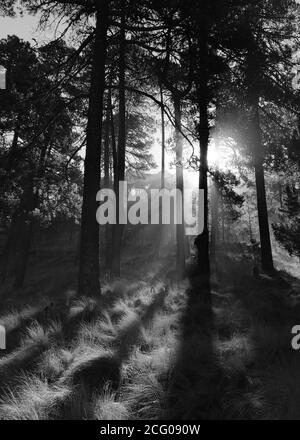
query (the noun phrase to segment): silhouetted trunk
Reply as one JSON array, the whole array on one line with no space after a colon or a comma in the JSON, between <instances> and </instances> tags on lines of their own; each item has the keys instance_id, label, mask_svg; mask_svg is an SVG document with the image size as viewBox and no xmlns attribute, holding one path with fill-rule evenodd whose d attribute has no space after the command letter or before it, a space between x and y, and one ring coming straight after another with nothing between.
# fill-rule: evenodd
<instances>
[{"instance_id":1,"label":"silhouetted trunk","mask_svg":"<svg viewBox=\"0 0 300 440\"><path fill-rule=\"evenodd\" d=\"M116 181L117 183L118 165L118 161L117 150L116 139L114 121L113 107L112 103L112 99L111 88L109 91L110 112L110 122L111 138L112 154L113 162L112 160L113 170L113 176L114 184L115 192L117 187Z\"/></svg>"},{"instance_id":2,"label":"silhouetted trunk","mask_svg":"<svg viewBox=\"0 0 300 440\"><path fill-rule=\"evenodd\" d=\"M110 96L108 96L105 131L104 144L104 184L105 188L111 188L110 169L110 137L111 125L110 118L111 120L110 112L111 114L110 103ZM105 262L106 268L110 269L111 265L112 255L112 239L113 225L107 224L105 227Z\"/></svg>"},{"instance_id":3,"label":"silhouetted trunk","mask_svg":"<svg viewBox=\"0 0 300 440\"><path fill-rule=\"evenodd\" d=\"M208 80L207 76L208 44L207 45L206 31L202 32L198 42L200 56L199 77L197 87L197 94L199 114L200 118L199 129L200 157L199 189L204 190L204 229L202 234L195 239L195 243L197 250L197 257L199 269L199 274L208 280L210 273L209 250L209 239L208 216L208 184L207 180L208 172L208 162L207 158L209 138L209 118L208 114L209 96Z\"/></svg>"},{"instance_id":4,"label":"silhouetted trunk","mask_svg":"<svg viewBox=\"0 0 300 440\"><path fill-rule=\"evenodd\" d=\"M105 68L107 45L107 32L109 20L108 16L109 10L109 0L103 0L103 2L99 2L96 14L96 32L93 53L93 63L89 99L86 154L84 165L84 178L83 201L81 223L81 237L79 271L79 292L83 295L94 295L100 293L99 241L99 226L96 220L96 212L97 208L96 195L100 187L100 166L102 131L103 103L103 97L105 86Z\"/></svg>"},{"instance_id":5,"label":"silhouetted trunk","mask_svg":"<svg viewBox=\"0 0 300 440\"><path fill-rule=\"evenodd\" d=\"M110 119L110 133L111 137L112 159L112 175L113 183L115 194L117 194L118 190L118 181L117 177L118 173L118 168L117 163L118 165L117 149L115 132L114 119L111 89L109 91ZM114 239L115 225L109 225L109 230L110 248L107 252L107 258L106 265L108 270L112 272L113 253Z\"/></svg>"},{"instance_id":6,"label":"silhouetted trunk","mask_svg":"<svg viewBox=\"0 0 300 440\"><path fill-rule=\"evenodd\" d=\"M182 195L182 206L177 205L178 201L176 200L175 202L177 206L176 210L181 217L181 224L176 224L176 268L177 276L179 280L183 279L185 270L185 255L184 232L184 216L183 191L184 187L183 176L183 140L181 132L182 128L181 117L181 105L180 98L177 93L173 93L173 98L175 114L175 138L176 160L176 189L180 191Z\"/></svg>"},{"instance_id":7,"label":"silhouetted trunk","mask_svg":"<svg viewBox=\"0 0 300 440\"><path fill-rule=\"evenodd\" d=\"M251 216L250 212L249 205L247 205L248 216L249 226L249 235L250 243L253 239L253 235L252 226Z\"/></svg>"},{"instance_id":8,"label":"silhouetted trunk","mask_svg":"<svg viewBox=\"0 0 300 440\"><path fill-rule=\"evenodd\" d=\"M124 181L125 179L125 162L126 140L126 105L125 82L125 69L126 47L126 37L125 28L126 18L125 1L122 6L121 17L120 42L119 61L119 124L118 145L117 176L115 176L115 188L117 199L117 224L115 224L113 242L114 242L113 251L112 274L118 277L120 276L121 256L122 234L123 236L124 225L121 225L119 219L119 182Z\"/></svg>"},{"instance_id":9,"label":"silhouetted trunk","mask_svg":"<svg viewBox=\"0 0 300 440\"><path fill-rule=\"evenodd\" d=\"M164 104L163 87L160 82L160 88L161 110L161 189L165 189L165 121ZM162 225L162 200L160 197L159 202L159 222L158 243L158 247L157 249L158 257L160 256L160 252L163 244L164 232L166 225Z\"/></svg>"},{"instance_id":10,"label":"silhouetted trunk","mask_svg":"<svg viewBox=\"0 0 300 440\"><path fill-rule=\"evenodd\" d=\"M263 148L261 136L260 122L258 104L258 97L253 104L252 109L252 117L253 139L254 144L253 147L253 152L255 172L257 199L258 216L259 224L261 248L261 261L263 270L267 272L273 272L274 270L272 251L268 218L268 213L266 196L264 172L263 164L264 160Z\"/></svg>"},{"instance_id":11,"label":"silhouetted trunk","mask_svg":"<svg viewBox=\"0 0 300 440\"><path fill-rule=\"evenodd\" d=\"M108 106L106 114L105 125L104 147L104 184L105 188L109 188L110 184L110 177L109 173L110 167L110 120L110 114L109 103L107 103Z\"/></svg>"},{"instance_id":12,"label":"silhouetted trunk","mask_svg":"<svg viewBox=\"0 0 300 440\"><path fill-rule=\"evenodd\" d=\"M161 188L162 190L165 186L165 120L164 105L163 88L161 84L160 86L161 107Z\"/></svg>"}]
</instances>

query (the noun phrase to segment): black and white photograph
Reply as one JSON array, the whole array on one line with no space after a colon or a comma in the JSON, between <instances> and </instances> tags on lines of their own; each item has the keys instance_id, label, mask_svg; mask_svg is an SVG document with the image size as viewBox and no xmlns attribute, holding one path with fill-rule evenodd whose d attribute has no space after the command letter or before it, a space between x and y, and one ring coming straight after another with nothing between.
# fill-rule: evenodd
<instances>
[{"instance_id":1,"label":"black and white photograph","mask_svg":"<svg viewBox=\"0 0 300 440\"><path fill-rule=\"evenodd\" d=\"M94 433L82 432L90 440L117 435L123 438L150 435L200 436L208 421L230 422L300 420L300 0L0 0L0 421L34 421L46 422L69 421L94 421Z\"/></svg>"}]
</instances>

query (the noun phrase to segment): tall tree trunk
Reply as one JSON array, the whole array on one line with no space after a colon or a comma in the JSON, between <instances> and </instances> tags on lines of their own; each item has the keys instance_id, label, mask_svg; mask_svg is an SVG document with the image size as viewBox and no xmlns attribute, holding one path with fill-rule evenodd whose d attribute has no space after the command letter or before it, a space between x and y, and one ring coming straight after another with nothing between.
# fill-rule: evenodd
<instances>
[{"instance_id":1,"label":"tall tree trunk","mask_svg":"<svg viewBox=\"0 0 300 440\"><path fill-rule=\"evenodd\" d=\"M96 195L100 186L100 167L102 132L103 102L103 96L105 88L105 67L107 47L107 33L109 21L109 0L105 0L97 2L96 20L96 33L95 38L89 100L86 154L84 166L84 178L83 201L81 223L81 236L79 270L79 292L83 295L94 295L100 293L99 239L99 226L96 220L96 212L97 208Z\"/></svg>"},{"instance_id":2,"label":"tall tree trunk","mask_svg":"<svg viewBox=\"0 0 300 440\"><path fill-rule=\"evenodd\" d=\"M253 235L252 226L251 215L249 205L247 204L248 217L249 225L249 237L250 243L253 239Z\"/></svg>"},{"instance_id":3,"label":"tall tree trunk","mask_svg":"<svg viewBox=\"0 0 300 440\"><path fill-rule=\"evenodd\" d=\"M126 145L126 104L125 81L126 44L126 34L125 30L126 16L126 5L124 0L121 12L120 46L119 57L119 122L118 145L117 176L115 176L115 187L117 202L117 223L114 229L114 238L112 270L113 275L118 277L120 276L121 262L121 254L122 238L124 227L124 225L120 224L119 201L121 196L119 192L119 182L124 181L125 179L125 167Z\"/></svg>"},{"instance_id":4,"label":"tall tree trunk","mask_svg":"<svg viewBox=\"0 0 300 440\"><path fill-rule=\"evenodd\" d=\"M208 171L208 164L207 157L209 136L208 115L207 103L203 99L200 103L200 166L199 189L204 190L204 226L203 233L196 238L195 242L197 249L198 257L199 273L205 276L209 276L210 272L209 253L209 239L208 216L208 183L207 179Z\"/></svg>"},{"instance_id":5,"label":"tall tree trunk","mask_svg":"<svg viewBox=\"0 0 300 440\"><path fill-rule=\"evenodd\" d=\"M274 269L271 244L268 217L268 213L266 196L264 172L263 164L264 160L263 147L261 137L260 120L259 116L258 97L252 105L252 112L251 119L252 117L253 140L254 144L253 147L253 152L255 172L257 199L258 216L259 224L261 248L261 257L262 267L264 271L272 273Z\"/></svg>"},{"instance_id":6,"label":"tall tree trunk","mask_svg":"<svg viewBox=\"0 0 300 440\"><path fill-rule=\"evenodd\" d=\"M165 189L165 120L164 103L163 86L160 82L160 88L161 110L161 189ZM162 224L162 200L160 197L159 202L159 220L158 243L158 248L157 246L158 258L160 255L160 253L163 246L164 232L166 226Z\"/></svg>"},{"instance_id":7,"label":"tall tree trunk","mask_svg":"<svg viewBox=\"0 0 300 440\"><path fill-rule=\"evenodd\" d=\"M195 239L195 243L197 250L199 273L203 278L208 281L210 276L209 245L208 209L208 158L207 160L209 137L210 132L209 125L208 107L209 103L208 72L208 52L207 33L203 30L198 41L199 53L199 62L200 64L198 69L199 77L197 87L197 94L199 113L200 118L199 129L200 155L200 164L199 189L204 190L204 229L202 234Z\"/></svg>"},{"instance_id":8,"label":"tall tree trunk","mask_svg":"<svg viewBox=\"0 0 300 440\"><path fill-rule=\"evenodd\" d=\"M116 139L115 130L114 119L111 88L109 91L110 119L110 132L111 136L112 158L112 176L115 194L118 194L118 159ZM115 225L109 225L110 233L109 232L110 240L111 244L108 256L107 265L107 269L112 273L112 268L114 249L114 241Z\"/></svg>"},{"instance_id":9,"label":"tall tree trunk","mask_svg":"<svg viewBox=\"0 0 300 440\"><path fill-rule=\"evenodd\" d=\"M107 189L110 185L110 177L109 173L110 169L110 121L110 116L109 101L107 104L108 107L106 113L105 126L104 147L104 185Z\"/></svg>"},{"instance_id":10,"label":"tall tree trunk","mask_svg":"<svg viewBox=\"0 0 300 440\"><path fill-rule=\"evenodd\" d=\"M107 107L105 123L104 149L104 188L111 188L110 171L110 126L111 128L110 119L110 98L108 95L107 103ZM112 245L112 229L113 225L107 224L105 227L105 262L106 268L110 268L111 263Z\"/></svg>"},{"instance_id":11,"label":"tall tree trunk","mask_svg":"<svg viewBox=\"0 0 300 440\"><path fill-rule=\"evenodd\" d=\"M163 88L162 84L160 84L160 88L161 108L161 188L162 190L165 186L165 122L164 103Z\"/></svg>"},{"instance_id":12,"label":"tall tree trunk","mask_svg":"<svg viewBox=\"0 0 300 440\"><path fill-rule=\"evenodd\" d=\"M111 137L112 153L113 161L112 166L113 164L113 176L115 192L117 192L118 182L117 183L118 167L118 157L116 139L114 121L113 107L112 103L112 99L111 88L109 92L110 112L110 119Z\"/></svg>"},{"instance_id":13,"label":"tall tree trunk","mask_svg":"<svg viewBox=\"0 0 300 440\"><path fill-rule=\"evenodd\" d=\"M180 97L177 93L173 93L173 98L175 114L175 137L176 159L176 189L180 191L182 195L182 205L180 214L182 219L181 224L176 224L176 268L177 276L179 280L183 279L185 270L185 255L184 232L184 215L183 191L184 187L183 176L183 140L181 132L182 128L181 117L181 104ZM179 206L175 209L178 213ZM175 201L176 207L179 201Z\"/></svg>"}]
</instances>

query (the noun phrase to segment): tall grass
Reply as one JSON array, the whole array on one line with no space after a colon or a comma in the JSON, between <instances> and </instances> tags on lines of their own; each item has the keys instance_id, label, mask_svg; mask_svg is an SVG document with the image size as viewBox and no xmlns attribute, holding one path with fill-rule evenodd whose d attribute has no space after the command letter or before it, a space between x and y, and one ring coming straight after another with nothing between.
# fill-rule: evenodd
<instances>
[{"instance_id":1,"label":"tall grass","mask_svg":"<svg viewBox=\"0 0 300 440\"><path fill-rule=\"evenodd\" d=\"M32 317L42 308L41 304L14 311L2 317L8 328L20 333L20 343L6 356L0 358L0 370L6 386L1 391L0 418L16 420L69 419L126 420L131 419L282 419L300 419L300 399L298 373L300 365L297 353L290 350L290 328L297 323L297 312L283 287L265 280L255 280L241 265L240 274L236 266L231 273L230 265L222 276L215 275L210 305L202 299L200 291L195 306L190 308L186 282L176 284L167 291L163 291L163 282L146 279L132 282L121 279L105 285L101 301L97 298L68 298L63 304L63 313L59 314L60 303L54 305L53 316L58 315L61 320L51 317L42 322L33 319L23 328L24 319ZM152 270L154 279L158 269L154 263Z\"/></svg>"}]
</instances>

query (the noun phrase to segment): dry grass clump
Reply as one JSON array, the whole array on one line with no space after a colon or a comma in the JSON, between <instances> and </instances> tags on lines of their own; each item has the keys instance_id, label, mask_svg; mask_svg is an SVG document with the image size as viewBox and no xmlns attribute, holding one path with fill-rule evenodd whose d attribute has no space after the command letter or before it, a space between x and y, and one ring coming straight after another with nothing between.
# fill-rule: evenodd
<instances>
[{"instance_id":1,"label":"dry grass clump","mask_svg":"<svg viewBox=\"0 0 300 440\"><path fill-rule=\"evenodd\" d=\"M113 342L116 337L117 333L116 326L114 325L110 316L108 313L103 313L101 317L97 319L90 322L82 322L79 326L76 339L79 346L83 344L104 346L109 345Z\"/></svg>"},{"instance_id":2,"label":"dry grass clump","mask_svg":"<svg viewBox=\"0 0 300 440\"><path fill-rule=\"evenodd\" d=\"M35 375L22 374L18 380L18 386L13 389L11 389L2 397L0 405L0 418L3 420L44 420L49 418L49 414L55 410L61 400L62 402L70 391L66 388L58 387L51 387L46 381L39 378Z\"/></svg>"},{"instance_id":3,"label":"dry grass clump","mask_svg":"<svg viewBox=\"0 0 300 440\"><path fill-rule=\"evenodd\" d=\"M94 418L97 420L130 420L131 414L127 407L125 403L118 401L116 393L112 391L108 388L103 391L99 396L94 396L94 406L93 410L94 414Z\"/></svg>"},{"instance_id":4,"label":"dry grass clump","mask_svg":"<svg viewBox=\"0 0 300 440\"><path fill-rule=\"evenodd\" d=\"M143 369L133 368L131 374L134 379L125 383L122 389L122 402L129 408L135 419L158 419L162 418L165 404L165 390L162 383L159 382L159 379L156 374L152 372L147 368Z\"/></svg>"},{"instance_id":5,"label":"dry grass clump","mask_svg":"<svg viewBox=\"0 0 300 440\"><path fill-rule=\"evenodd\" d=\"M69 319L74 319L79 317L84 320L91 320L101 312L101 308L99 303L96 298L92 298L83 297L73 301L69 309Z\"/></svg>"},{"instance_id":6,"label":"dry grass clump","mask_svg":"<svg viewBox=\"0 0 300 440\"><path fill-rule=\"evenodd\" d=\"M72 352L66 349L54 345L42 355L42 357L37 366L37 373L45 380L51 383L60 378L72 362L74 358Z\"/></svg>"},{"instance_id":7,"label":"dry grass clump","mask_svg":"<svg viewBox=\"0 0 300 440\"><path fill-rule=\"evenodd\" d=\"M24 339L23 337L22 344L25 345L35 344L37 345L46 346L52 340L60 335L62 331L62 326L61 322L57 321L51 321L48 325L44 326L36 321L31 324L31 326L26 329Z\"/></svg>"}]
</instances>

